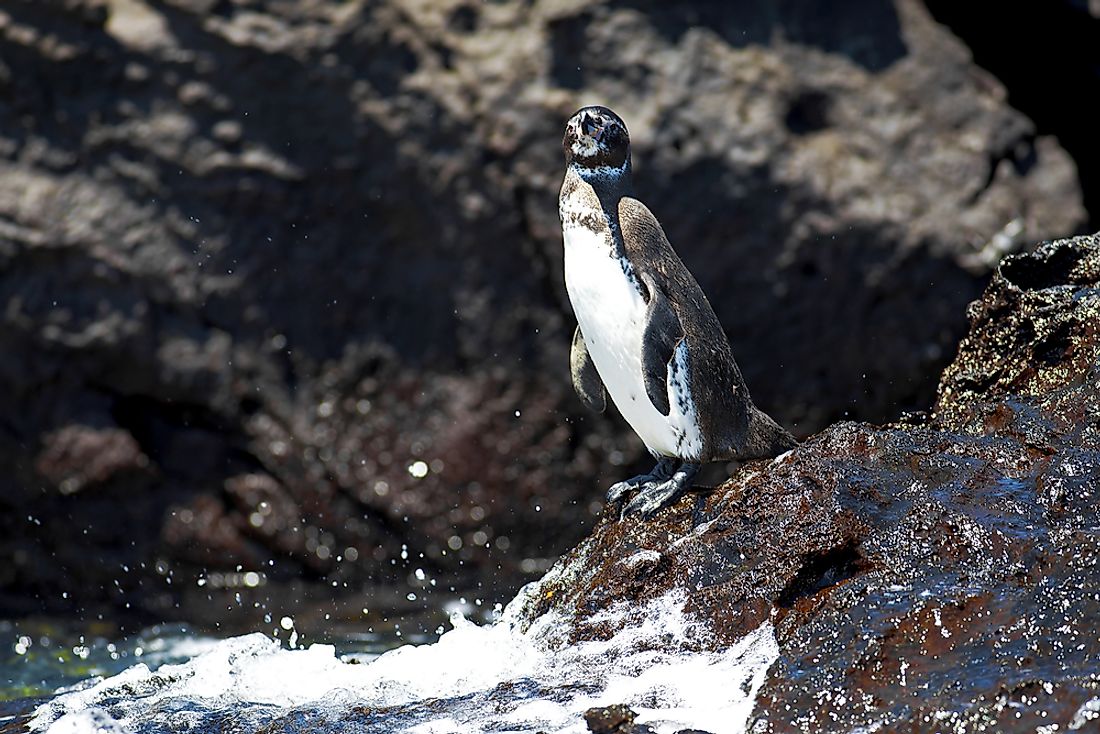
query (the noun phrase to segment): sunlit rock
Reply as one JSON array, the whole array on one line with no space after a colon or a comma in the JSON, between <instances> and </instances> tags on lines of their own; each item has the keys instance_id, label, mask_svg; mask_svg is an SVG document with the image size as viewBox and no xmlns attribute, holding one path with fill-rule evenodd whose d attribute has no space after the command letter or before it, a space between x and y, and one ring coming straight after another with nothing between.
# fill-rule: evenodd
<instances>
[{"instance_id":1,"label":"sunlit rock","mask_svg":"<svg viewBox=\"0 0 1100 734\"><path fill-rule=\"evenodd\" d=\"M606 516L596 530L517 600L516 616L532 625L548 614L566 620L572 640L603 639L617 631L602 612L630 600L638 605L672 592L687 595L686 607L723 641L733 641L765 622L775 625L780 652L757 701L751 731L912 731L935 725L940 731L1025 731L1084 719L1097 695L1095 672L1100 669L1100 640L1094 630L1100 615L1100 254L1100 238L1089 237L1042 245L1034 254L1013 256L1003 261L985 293L970 309L970 331L942 379L934 413L885 427L845 422L826 429L781 459L749 463L715 491L698 491L649 523Z\"/></svg>"}]
</instances>

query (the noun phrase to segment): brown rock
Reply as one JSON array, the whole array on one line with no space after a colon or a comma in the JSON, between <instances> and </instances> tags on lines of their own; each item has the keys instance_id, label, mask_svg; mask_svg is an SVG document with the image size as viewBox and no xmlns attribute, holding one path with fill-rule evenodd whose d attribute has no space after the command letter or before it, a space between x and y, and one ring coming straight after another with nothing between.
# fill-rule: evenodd
<instances>
[{"instance_id":1,"label":"brown rock","mask_svg":"<svg viewBox=\"0 0 1100 734\"><path fill-rule=\"evenodd\" d=\"M63 494L73 494L90 485L100 484L116 479L128 472L144 472L150 463L130 433L120 429L97 429L89 426L69 425L44 436L44 445L35 462L35 469L41 476L49 481Z\"/></svg>"},{"instance_id":2,"label":"brown rock","mask_svg":"<svg viewBox=\"0 0 1100 734\"><path fill-rule=\"evenodd\" d=\"M617 734L625 728L633 725L636 714L625 705L614 705L607 707L591 708L585 711L584 717L589 730L595 734Z\"/></svg>"},{"instance_id":3,"label":"brown rock","mask_svg":"<svg viewBox=\"0 0 1100 734\"><path fill-rule=\"evenodd\" d=\"M942 380L935 415L925 423L887 426L847 423L831 427L776 461L750 463L712 493L690 495L650 523L606 517L594 532L523 596L528 620L553 610L570 622L574 639L605 638L615 631L590 623L595 613L625 599L640 603L674 590L687 598L687 611L709 621L718 641L731 641L765 622L773 625L781 651L759 696L752 731L847 731L867 727L893 732L925 731L930 721L947 730L1033 731L1037 725L1067 727L1096 695L1094 673L1100 664L1100 642L1092 630L1100 612L1098 577L1100 506L1100 332L1100 236L1042 245L1035 253L1006 258L981 300L970 308L971 330ZM644 583L629 571L647 558Z\"/></svg>"},{"instance_id":4,"label":"brown rock","mask_svg":"<svg viewBox=\"0 0 1100 734\"><path fill-rule=\"evenodd\" d=\"M560 4L352 2L251 3L186 0L152 3L15 0L0 9L0 378L0 465L0 556L14 558L0 612L27 603L39 589L68 588L84 602L195 617L177 596L205 572L270 561L321 593L405 580L409 559L489 597L506 598L520 578L579 539L594 519L605 486L638 468L643 448L619 419L585 417L567 382L567 351L573 323L562 284L556 203L562 122L580 103L599 100L622 112L634 133L639 186L724 320L757 403L804 435L841 417L880 420L926 404L963 327L959 312L1003 253L1077 228L1084 217L1072 161L1004 101L1004 92L914 0L865 0L822 14L814 5L751 3L720 11L708 3L596 2ZM115 471L129 524L117 522L118 502L83 491L59 500L40 492L57 478L38 459L56 433L74 424L131 436L158 482ZM250 524L265 497L278 497L280 532ZM264 477L264 492L240 491L239 477ZM204 593L196 602L219 615L227 605ZM73 538L70 516L91 527Z\"/></svg>"}]
</instances>

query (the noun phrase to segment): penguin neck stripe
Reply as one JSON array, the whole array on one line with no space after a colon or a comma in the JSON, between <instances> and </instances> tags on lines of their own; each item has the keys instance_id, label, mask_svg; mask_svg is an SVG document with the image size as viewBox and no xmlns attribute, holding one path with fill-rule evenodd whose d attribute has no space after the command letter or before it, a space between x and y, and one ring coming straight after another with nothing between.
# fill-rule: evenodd
<instances>
[{"instance_id":1,"label":"penguin neck stripe","mask_svg":"<svg viewBox=\"0 0 1100 734\"><path fill-rule=\"evenodd\" d=\"M576 162L570 164L576 173L586 180L599 179L612 179L617 178L627 173L630 167L629 160L617 167L604 165L590 167L584 166Z\"/></svg>"}]
</instances>

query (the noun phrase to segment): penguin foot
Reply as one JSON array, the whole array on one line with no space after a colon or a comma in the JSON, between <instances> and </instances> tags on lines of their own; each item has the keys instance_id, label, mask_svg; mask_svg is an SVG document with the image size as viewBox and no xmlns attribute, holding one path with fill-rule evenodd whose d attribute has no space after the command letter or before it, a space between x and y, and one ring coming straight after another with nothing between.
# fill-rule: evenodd
<instances>
[{"instance_id":1,"label":"penguin foot","mask_svg":"<svg viewBox=\"0 0 1100 734\"><path fill-rule=\"evenodd\" d=\"M641 488L638 494L623 508L621 518L634 514L639 514L645 519L649 519L660 510L668 506L678 499L691 485L692 480L701 467L697 464L683 463L669 478L662 482L649 484Z\"/></svg>"},{"instance_id":2,"label":"penguin foot","mask_svg":"<svg viewBox=\"0 0 1100 734\"><path fill-rule=\"evenodd\" d=\"M667 481L674 475L678 462L669 458L661 458L650 473L636 476L612 485L607 492L607 502L615 506L619 506L626 494L637 491L644 491L648 488L658 486Z\"/></svg>"}]
</instances>

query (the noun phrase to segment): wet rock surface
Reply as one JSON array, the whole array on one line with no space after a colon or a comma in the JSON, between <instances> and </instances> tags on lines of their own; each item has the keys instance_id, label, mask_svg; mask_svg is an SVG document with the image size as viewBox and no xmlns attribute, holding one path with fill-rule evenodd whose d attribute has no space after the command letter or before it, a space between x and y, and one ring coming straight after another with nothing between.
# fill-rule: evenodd
<instances>
[{"instance_id":1,"label":"wet rock surface","mask_svg":"<svg viewBox=\"0 0 1100 734\"><path fill-rule=\"evenodd\" d=\"M632 709L622 704L617 704L612 706L591 708L585 712L584 718L589 731L593 734L655 734L656 730L649 725L634 723L637 715ZM705 731L694 729L682 729L674 734L710 734Z\"/></svg>"},{"instance_id":2,"label":"wet rock surface","mask_svg":"<svg viewBox=\"0 0 1100 734\"><path fill-rule=\"evenodd\" d=\"M589 730L593 734L652 734L652 728L644 725L635 724L636 713L625 705L619 704L613 706L593 708L586 711L584 718Z\"/></svg>"},{"instance_id":3,"label":"wet rock surface","mask_svg":"<svg viewBox=\"0 0 1100 734\"><path fill-rule=\"evenodd\" d=\"M594 532L524 595L529 620L551 611L570 621L575 639L604 638L615 631L590 621L597 612L622 602L640 603L677 588L688 597L688 607L729 641L770 620L781 650L761 692L750 731L1034 731L1095 730L1100 713L1100 640L1095 633L1100 607L1100 324L1100 236L1043 244L1035 253L1007 258L983 296L969 308L970 331L942 378L934 412L882 427L850 422L830 427L775 461L750 463L712 493L693 493L650 523L604 517Z\"/></svg>"},{"instance_id":4,"label":"wet rock surface","mask_svg":"<svg viewBox=\"0 0 1100 734\"><path fill-rule=\"evenodd\" d=\"M585 101L609 103L631 122L640 190L715 303L759 405L804 435L846 415L876 421L925 404L964 324L959 315L1001 254L1076 229L1085 217L1071 160L1006 103L999 84L973 67L966 50L912 0L858 2L822 20L812 4L748 3L726 13L707 3L253 2L249 0L14 0L0 9L0 440L0 613L121 611L255 627L273 597L281 607L308 593L321 594L329 611L359 612L364 589L407 582L416 567L497 598L582 536L600 508L600 488L637 470L642 447L617 418L586 418L569 388L566 365L572 322L562 285L556 201L562 120ZM825 510L805 527L830 549L857 531L829 525ZM836 427L814 443L861 446L866 427ZM666 566L664 557L632 567L639 584ZM768 594L742 580L744 595Z\"/></svg>"}]
</instances>

